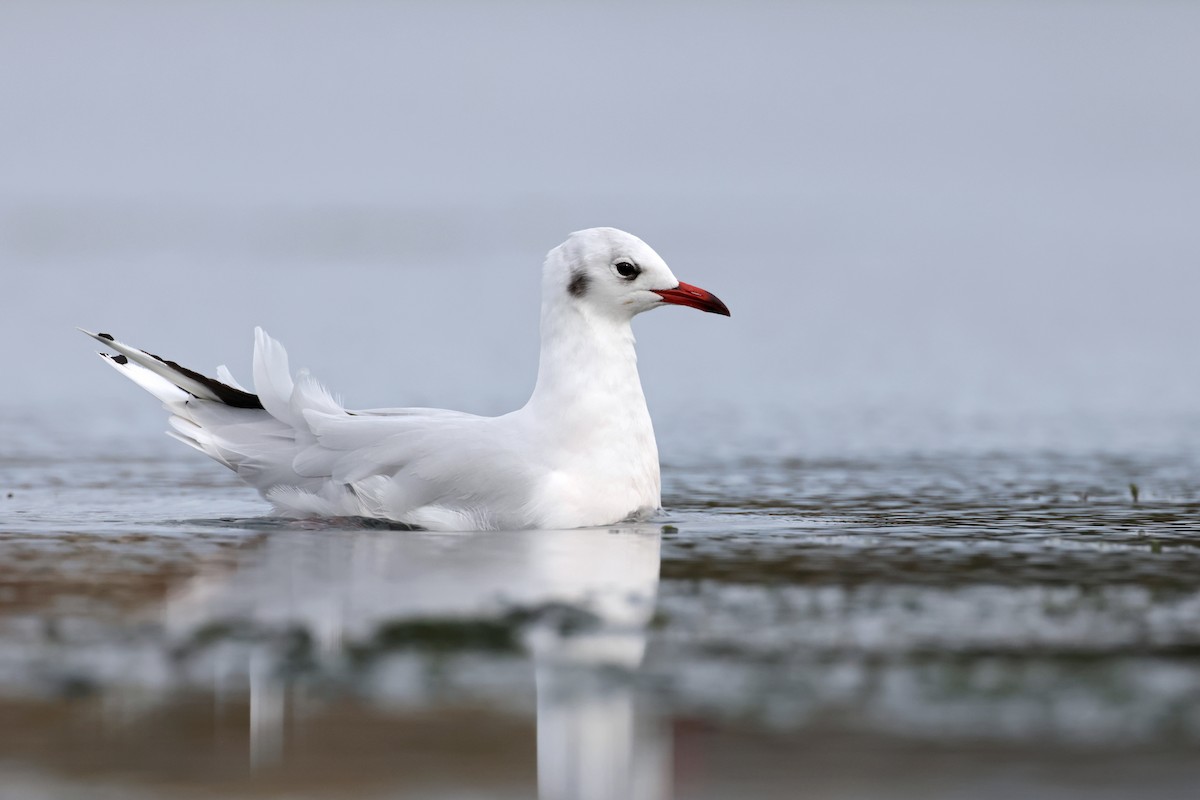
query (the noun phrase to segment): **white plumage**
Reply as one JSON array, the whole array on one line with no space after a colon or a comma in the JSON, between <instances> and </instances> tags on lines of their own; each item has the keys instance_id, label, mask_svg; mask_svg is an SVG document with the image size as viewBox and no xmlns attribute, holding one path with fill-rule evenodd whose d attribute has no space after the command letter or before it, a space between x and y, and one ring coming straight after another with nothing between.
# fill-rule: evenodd
<instances>
[{"instance_id":1,"label":"white plumage","mask_svg":"<svg viewBox=\"0 0 1200 800\"><path fill-rule=\"evenodd\" d=\"M284 347L257 328L253 362L253 394L241 387L223 365L216 381L101 334L89 334L119 355L103 357L114 367L162 401L171 414L169 434L231 468L272 503L281 515L296 517L372 517L432 530L466 530L586 527L651 515L660 508L660 481L657 449L637 370L631 320L637 313L668 303L729 315L723 303L708 292L678 281L662 259L639 238L609 227L579 231L548 254L544 267L539 373L531 398L521 409L495 418L424 407L348 412L304 369L292 376Z\"/></svg>"}]
</instances>

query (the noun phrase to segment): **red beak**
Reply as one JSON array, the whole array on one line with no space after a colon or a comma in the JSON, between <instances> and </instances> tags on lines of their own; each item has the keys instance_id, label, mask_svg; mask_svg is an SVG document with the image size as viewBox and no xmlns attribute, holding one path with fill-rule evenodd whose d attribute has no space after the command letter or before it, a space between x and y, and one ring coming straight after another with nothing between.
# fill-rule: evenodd
<instances>
[{"instance_id":1,"label":"red beak","mask_svg":"<svg viewBox=\"0 0 1200 800\"><path fill-rule=\"evenodd\" d=\"M676 288L665 290L652 290L662 298L664 302L681 305L698 309L707 312L730 316L730 312L724 303L713 294L703 289L686 283L680 282Z\"/></svg>"}]
</instances>

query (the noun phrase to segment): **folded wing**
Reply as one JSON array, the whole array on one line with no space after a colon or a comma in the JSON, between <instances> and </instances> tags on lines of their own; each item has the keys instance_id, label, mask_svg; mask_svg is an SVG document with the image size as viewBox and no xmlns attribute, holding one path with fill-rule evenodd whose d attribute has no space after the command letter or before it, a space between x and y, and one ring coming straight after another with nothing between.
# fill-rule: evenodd
<instances>
[{"instance_id":1,"label":"folded wing","mask_svg":"<svg viewBox=\"0 0 1200 800\"><path fill-rule=\"evenodd\" d=\"M528 512L528 499L513 488L530 485L537 466L522 456L523 442L507 420L438 409L414 408L349 411L304 369L292 375L285 348L260 329L256 329L253 365L253 394L240 386L223 365L216 380L102 334L87 333L116 354L101 354L110 365L158 398L170 413L170 435L229 467L288 516L363 516L385 518L419 527L461 529L520 526Z\"/></svg>"}]
</instances>

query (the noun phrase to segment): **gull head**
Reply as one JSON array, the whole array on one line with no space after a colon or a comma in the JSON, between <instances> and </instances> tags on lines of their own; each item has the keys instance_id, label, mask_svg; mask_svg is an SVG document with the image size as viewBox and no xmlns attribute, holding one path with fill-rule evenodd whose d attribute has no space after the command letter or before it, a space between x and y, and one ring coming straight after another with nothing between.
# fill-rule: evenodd
<instances>
[{"instance_id":1,"label":"gull head","mask_svg":"<svg viewBox=\"0 0 1200 800\"><path fill-rule=\"evenodd\" d=\"M544 299L551 304L574 304L591 313L626 321L639 313L667 304L681 305L727 316L730 312L722 301L706 290L679 281L661 257L638 237L617 229L602 227L573 232L564 243L549 252L544 266Z\"/></svg>"}]
</instances>

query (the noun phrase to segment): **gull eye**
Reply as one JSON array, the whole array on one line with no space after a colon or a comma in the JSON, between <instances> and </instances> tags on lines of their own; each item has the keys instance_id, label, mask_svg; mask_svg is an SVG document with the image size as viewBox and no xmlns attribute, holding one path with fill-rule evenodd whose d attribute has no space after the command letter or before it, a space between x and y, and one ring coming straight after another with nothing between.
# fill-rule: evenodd
<instances>
[{"instance_id":1,"label":"gull eye","mask_svg":"<svg viewBox=\"0 0 1200 800\"><path fill-rule=\"evenodd\" d=\"M622 260L616 262L613 266L619 275L627 280L633 280L639 275L641 271L639 267L631 261L626 260Z\"/></svg>"}]
</instances>

